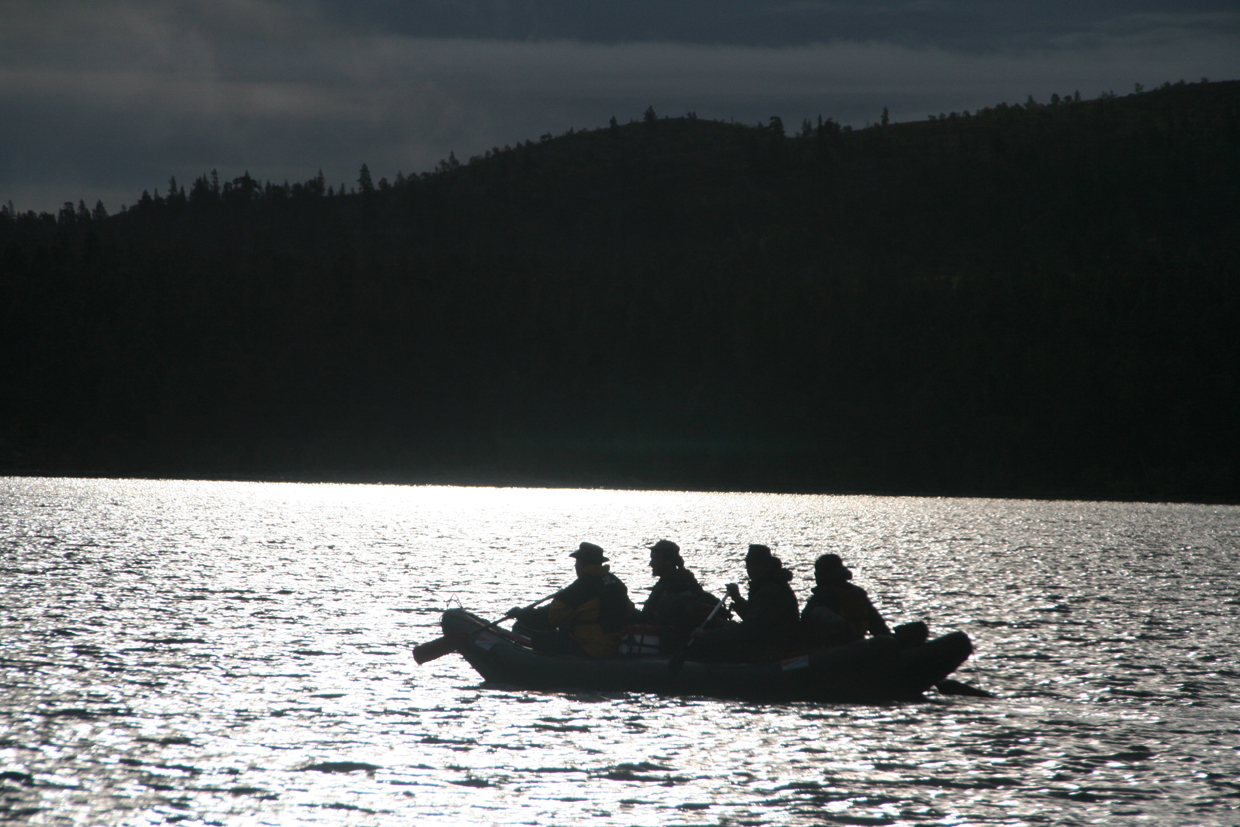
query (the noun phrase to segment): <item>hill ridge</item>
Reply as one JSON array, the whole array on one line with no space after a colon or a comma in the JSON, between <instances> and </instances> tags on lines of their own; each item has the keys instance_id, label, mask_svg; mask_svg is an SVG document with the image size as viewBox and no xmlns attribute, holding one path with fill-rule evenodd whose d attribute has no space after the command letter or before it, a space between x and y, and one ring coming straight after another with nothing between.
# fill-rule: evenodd
<instances>
[{"instance_id":1,"label":"hill ridge","mask_svg":"<svg viewBox=\"0 0 1240 827\"><path fill-rule=\"evenodd\" d=\"M790 134L777 119L757 127L686 118L651 119L532 141L391 183L359 174L359 192L341 195L318 178L290 186L205 176L104 219L79 205L56 216L0 215L1 293L5 363L0 471L150 475L512 482L661 487L1240 501L1240 458L1236 263L1240 257L1240 82L1170 85L1138 95L985 110L976 114L850 130L825 120Z\"/></svg>"}]
</instances>

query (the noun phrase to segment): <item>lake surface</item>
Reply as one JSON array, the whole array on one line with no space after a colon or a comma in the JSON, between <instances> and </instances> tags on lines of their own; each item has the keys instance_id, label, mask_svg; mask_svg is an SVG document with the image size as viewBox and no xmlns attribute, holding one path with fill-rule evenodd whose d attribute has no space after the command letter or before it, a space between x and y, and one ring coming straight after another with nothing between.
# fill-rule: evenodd
<instances>
[{"instance_id":1,"label":"lake surface","mask_svg":"<svg viewBox=\"0 0 1240 827\"><path fill-rule=\"evenodd\" d=\"M0 478L0 817L36 825L259 824L930 825L1240 825L1240 507L946 499ZM492 618L570 582L570 552L582 539L602 544L639 605L651 583L644 546L673 538L708 589L742 579L746 544L765 541L798 574L793 584L804 601L817 553L840 552L891 622L928 619L933 632L966 630L978 652L955 677L996 692L995 700L928 695L926 702L888 705L763 705L642 695L529 692L486 686L458 655L415 666L410 647L438 636L439 613L457 603Z\"/></svg>"}]
</instances>

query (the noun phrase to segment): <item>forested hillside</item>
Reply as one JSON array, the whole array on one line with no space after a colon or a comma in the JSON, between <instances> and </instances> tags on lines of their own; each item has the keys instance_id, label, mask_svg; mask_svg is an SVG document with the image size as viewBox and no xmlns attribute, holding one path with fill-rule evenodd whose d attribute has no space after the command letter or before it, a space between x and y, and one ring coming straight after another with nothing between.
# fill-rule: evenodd
<instances>
[{"instance_id":1,"label":"forested hillside","mask_svg":"<svg viewBox=\"0 0 1240 827\"><path fill-rule=\"evenodd\" d=\"M174 183L116 215L70 203L56 216L3 210L0 236L0 472L557 484L690 488L1240 501L1240 82L1171 85L1138 95L1007 105L920 122L850 130L828 121L753 126L659 116L502 148L407 179L373 181L368 169L344 192L318 178L289 186L250 178Z\"/></svg>"}]
</instances>

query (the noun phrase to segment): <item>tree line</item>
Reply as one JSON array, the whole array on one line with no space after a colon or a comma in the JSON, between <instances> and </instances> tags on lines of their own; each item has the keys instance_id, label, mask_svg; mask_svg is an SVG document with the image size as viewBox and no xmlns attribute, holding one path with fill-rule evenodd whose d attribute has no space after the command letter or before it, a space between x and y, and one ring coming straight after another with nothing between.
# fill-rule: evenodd
<instances>
[{"instance_id":1,"label":"tree line","mask_svg":"<svg viewBox=\"0 0 1240 827\"><path fill-rule=\"evenodd\" d=\"M1238 268L1240 236L1240 83L1172 84L1140 94L1083 101L1076 96L855 130L821 119L789 133L778 118L753 126L700 119L647 117L491 150L461 163L453 156L428 173L375 182L365 165L348 191L316 178L291 185L205 174L185 188L176 182L114 215L70 203L55 216L0 210L0 346L5 354L0 401L0 470L16 472L607 485L725 489L1226 500L1240 499Z\"/></svg>"}]
</instances>

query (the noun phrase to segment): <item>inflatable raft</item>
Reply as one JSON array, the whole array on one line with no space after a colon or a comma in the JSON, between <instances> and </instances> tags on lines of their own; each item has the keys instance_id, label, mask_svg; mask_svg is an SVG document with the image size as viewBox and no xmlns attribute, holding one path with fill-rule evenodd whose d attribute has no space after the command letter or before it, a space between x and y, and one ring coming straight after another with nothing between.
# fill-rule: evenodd
<instances>
[{"instance_id":1,"label":"inflatable raft","mask_svg":"<svg viewBox=\"0 0 1240 827\"><path fill-rule=\"evenodd\" d=\"M957 631L905 649L889 638L873 638L853 644L801 654L770 663L706 663L690 659L673 664L668 655L634 655L603 659L554 656L533 651L527 638L499 628L462 609L451 609L442 616L444 636L460 642L456 649L486 681L540 690L585 689L605 691L693 695L766 701L823 701L868 702L916 700L958 668L974 650L967 634Z\"/></svg>"}]
</instances>

